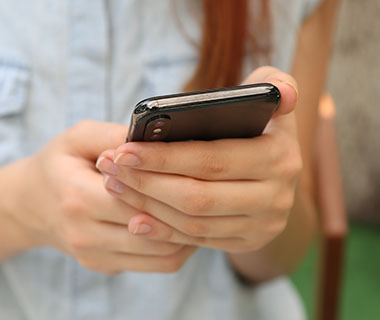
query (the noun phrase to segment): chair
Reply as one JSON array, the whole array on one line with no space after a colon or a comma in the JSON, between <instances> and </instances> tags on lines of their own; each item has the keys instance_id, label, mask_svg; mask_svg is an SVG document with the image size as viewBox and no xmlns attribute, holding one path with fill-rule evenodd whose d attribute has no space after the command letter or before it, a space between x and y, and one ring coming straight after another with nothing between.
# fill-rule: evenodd
<instances>
[{"instance_id":1,"label":"chair","mask_svg":"<svg viewBox=\"0 0 380 320\"><path fill-rule=\"evenodd\" d=\"M341 290L342 274L344 259L344 250L345 240L348 233L348 226L339 158L336 132L335 125L335 108L333 100L330 96L326 95L320 100L319 113L319 118L317 138L316 167L316 182L317 186L316 195L316 200L320 224L319 269L317 291L316 320L336 320L339 316L340 294Z\"/></svg>"}]
</instances>

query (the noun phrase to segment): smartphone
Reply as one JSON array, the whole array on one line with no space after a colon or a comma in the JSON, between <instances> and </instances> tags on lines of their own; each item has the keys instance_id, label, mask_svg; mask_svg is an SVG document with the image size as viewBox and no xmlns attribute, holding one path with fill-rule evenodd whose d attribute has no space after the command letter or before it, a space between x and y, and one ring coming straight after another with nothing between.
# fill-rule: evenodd
<instances>
[{"instance_id":1,"label":"smartphone","mask_svg":"<svg viewBox=\"0 0 380 320\"><path fill-rule=\"evenodd\" d=\"M261 135L267 124L279 105L281 96L278 88L271 84L258 84L230 87L210 90L185 93L154 97L143 100L136 105L133 112L126 142L139 141L165 141L210 140L230 138L249 138Z\"/></svg>"}]
</instances>

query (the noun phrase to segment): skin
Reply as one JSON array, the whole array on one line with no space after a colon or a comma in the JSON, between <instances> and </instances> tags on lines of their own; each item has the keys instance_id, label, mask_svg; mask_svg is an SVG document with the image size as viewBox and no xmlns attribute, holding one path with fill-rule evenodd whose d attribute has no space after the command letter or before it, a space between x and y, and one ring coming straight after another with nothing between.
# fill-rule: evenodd
<instances>
[{"instance_id":1,"label":"skin","mask_svg":"<svg viewBox=\"0 0 380 320\"><path fill-rule=\"evenodd\" d=\"M245 83L270 82L276 85L281 92L282 99L278 110L268 125L263 135L252 139L228 139L213 141L201 141L162 143L133 143L123 144L115 150L105 151L98 159L97 168L106 175L105 187L112 195L142 213L131 218L128 224L129 232L142 238L184 245L200 246L223 250L233 255L260 250L286 228L289 211L293 205L296 183L302 167L302 161L297 140L297 129L294 109L297 98L297 85L292 77L271 67L262 67L251 74Z\"/></svg>"},{"instance_id":2,"label":"skin","mask_svg":"<svg viewBox=\"0 0 380 320\"><path fill-rule=\"evenodd\" d=\"M317 124L317 113L319 98L324 91L325 82L330 54L332 49L336 18L340 2L339 0L325 0L312 16L305 21L300 32L292 70L292 74L298 83L300 93L296 109L296 114L298 129L298 137L303 163L303 168L296 191L295 202L290 214L286 229L273 241L261 250L240 255L229 254L230 260L237 271L249 280L256 282L264 281L283 274L287 274L295 268L303 257L314 237L316 226L316 216L314 184L314 155Z\"/></svg>"},{"instance_id":3,"label":"skin","mask_svg":"<svg viewBox=\"0 0 380 320\"><path fill-rule=\"evenodd\" d=\"M288 272L301 258L313 237L315 229L315 215L312 202L312 155L318 99L323 87L330 46L332 24L337 1L326 1L316 13L307 20L301 31L293 70L293 74L300 84L299 90L293 77L270 67L260 68L249 76L245 83L270 82L278 86L282 95L282 101L278 111L269 124L263 136L253 139L223 140L207 142L145 143L123 144L127 128L121 125L91 121L82 122L53 139L37 154L0 169L0 192L3 196L0 202L0 261L33 247L52 246L74 257L86 268L108 274L129 270L145 272L176 272L200 246L224 250L234 269L252 282L263 281ZM298 90L303 93L299 97L296 115L295 108Z\"/></svg>"}]
</instances>

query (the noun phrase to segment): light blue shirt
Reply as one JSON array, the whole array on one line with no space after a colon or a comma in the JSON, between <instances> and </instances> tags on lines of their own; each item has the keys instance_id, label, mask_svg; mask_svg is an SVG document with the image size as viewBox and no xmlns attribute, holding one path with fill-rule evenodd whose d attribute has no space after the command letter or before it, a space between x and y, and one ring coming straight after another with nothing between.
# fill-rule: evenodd
<instances>
[{"instance_id":1,"label":"light blue shirt","mask_svg":"<svg viewBox=\"0 0 380 320\"><path fill-rule=\"evenodd\" d=\"M171 0L0 0L0 165L4 165L17 159L35 153L54 136L81 120L90 118L105 121L128 123L132 108L141 99L154 95L178 92L193 71L197 61L197 49L187 38L200 39L199 18L201 13L199 1L177 0L177 19L171 7ZM160 320L215 319L296 320L305 318L297 295L287 279L281 278L255 288L247 288L238 283L222 251L201 249L175 274L152 274L125 272L116 276L107 276L86 270L72 258L52 248L40 248L23 253L0 264L0 320L16 320L155 319ZM274 49L272 55L273 66L289 71L293 55L297 32L304 17L310 12L320 0L272 0L272 16ZM246 74L254 67L247 59ZM180 19L183 30L177 25Z\"/></svg>"}]
</instances>

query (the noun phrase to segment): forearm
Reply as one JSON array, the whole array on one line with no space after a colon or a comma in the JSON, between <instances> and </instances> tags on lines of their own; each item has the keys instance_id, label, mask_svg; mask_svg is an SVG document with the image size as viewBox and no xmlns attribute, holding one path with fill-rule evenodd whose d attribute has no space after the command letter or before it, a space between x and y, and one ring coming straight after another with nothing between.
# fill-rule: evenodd
<instances>
[{"instance_id":1,"label":"forearm","mask_svg":"<svg viewBox=\"0 0 380 320\"><path fill-rule=\"evenodd\" d=\"M340 0L323 1L321 6L304 23L299 34L292 73L298 82L300 95L296 111L298 123L299 137L304 165L304 169L296 196L294 207L290 215L288 226L280 236L260 251L238 255L229 255L230 262L242 276L255 282L267 280L280 275L289 273L298 263L308 248L314 236L316 229L316 215L313 201L314 197L313 183L314 153L317 122L317 107L319 103L319 98L324 86L329 59L333 42L336 16Z\"/></svg>"},{"instance_id":2,"label":"forearm","mask_svg":"<svg viewBox=\"0 0 380 320\"><path fill-rule=\"evenodd\" d=\"M229 261L235 270L246 279L255 283L265 281L290 272L297 266L309 247L315 235L316 227L315 209L311 197L302 193L300 187L297 192L294 206L292 212L290 213L288 225L282 234L261 250L242 254L228 254Z\"/></svg>"},{"instance_id":3,"label":"forearm","mask_svg":"<svg viewBox=\"0 0 380 320\"><path fill-rule=\"evenodd\" d=\"M36 245L35 240L31 236L25 227L25 225L19 223L16 214L18 205L16 205L24 200L17 197L20 180L17 178L22 176L22 172L26 172L27 161L26 159L0 168L0 250L0 262L20 252L27 250Z\"/></svg>"}]
</instances>

